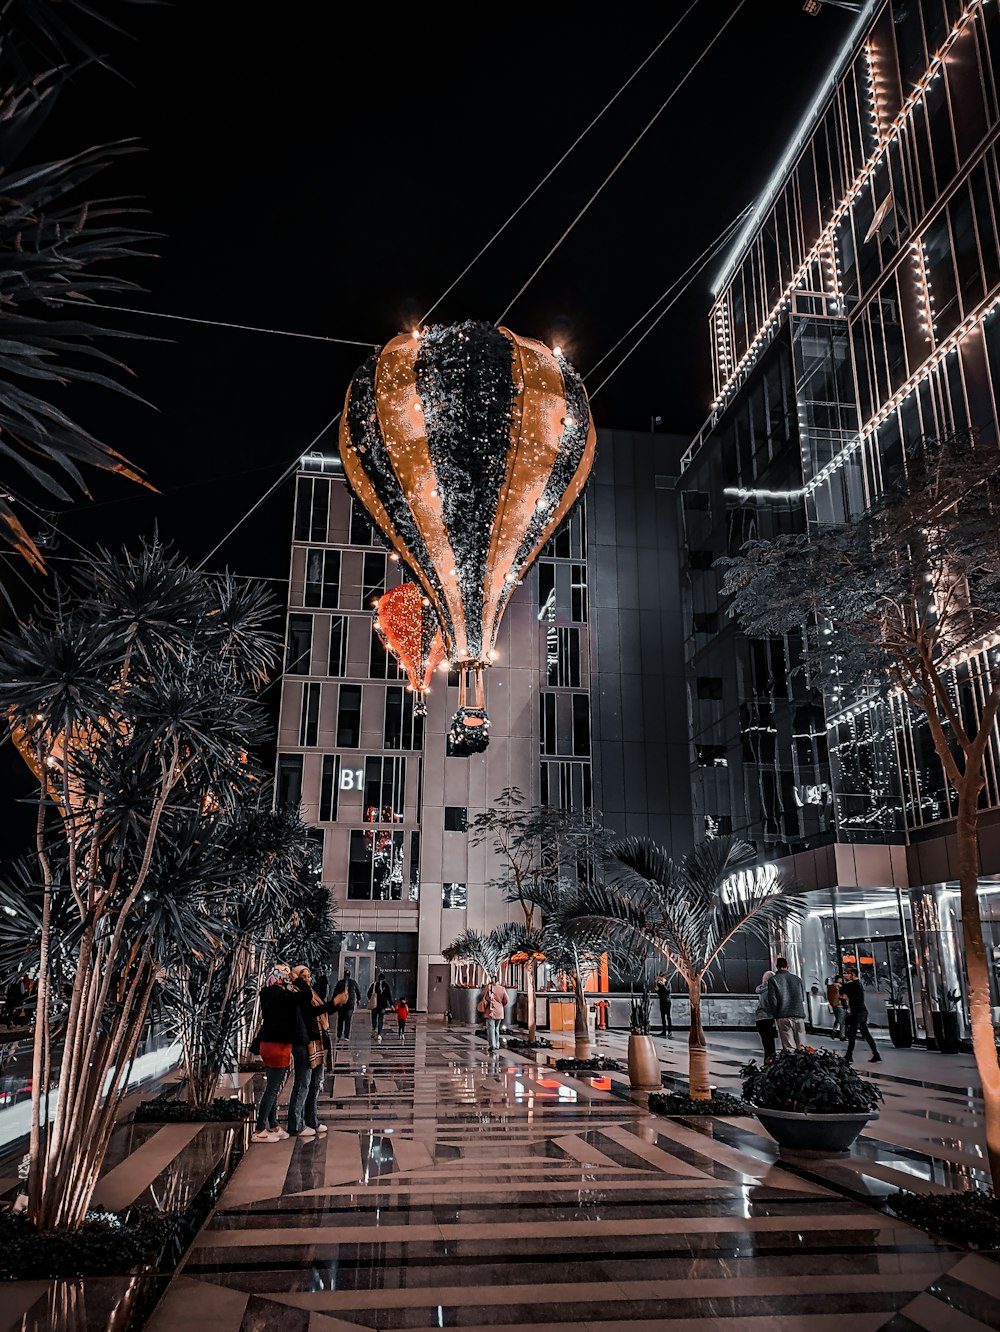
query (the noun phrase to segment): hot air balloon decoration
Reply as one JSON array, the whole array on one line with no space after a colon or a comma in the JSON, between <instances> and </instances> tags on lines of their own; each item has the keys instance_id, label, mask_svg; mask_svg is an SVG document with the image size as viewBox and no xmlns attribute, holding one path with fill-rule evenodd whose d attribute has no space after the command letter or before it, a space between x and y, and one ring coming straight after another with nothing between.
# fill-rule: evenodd
<instances>
[{"instance_id":1,"label":"hot air balloon decoration","mask_svg":"<svg viewBox=\"0 0 1000 1332\"><path fill-rule=\"evenodd\" d=\"M449 664L459 672L459 706L448 733L455 751L481 752L489 742L482 671L493 662L500 621L512 594L547 541L579 499L593 466L596 436L582 380L563 357L540 343L486 323L470 321L398 336L358 368L349 387L340 428L340 452L349 486L380 531L409 568L440 622Z\"/></svg>"},{"instance_id":2,"label":"hot air balloon decoration","mask_svg":"<svg viewBox=\"0 0 1000 1332\"><path fill-rule=\"evenodd\" d=\"M433 672L445 658L445 647L437 615L430 601L415 583L404 582L386 593L377 600L372 626L386 649L398 663L409 680L408 688L414 695L414 713L421 716L426 713L425 695L429 689Z\"/></svg>"}]
</instances>

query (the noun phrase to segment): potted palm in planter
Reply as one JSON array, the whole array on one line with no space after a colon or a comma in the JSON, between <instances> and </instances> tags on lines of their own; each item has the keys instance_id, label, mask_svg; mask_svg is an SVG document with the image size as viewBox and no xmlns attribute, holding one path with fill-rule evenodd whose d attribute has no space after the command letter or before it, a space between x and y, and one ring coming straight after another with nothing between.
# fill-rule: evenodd
<instances>
[{"instance_id":1,"label":"potted palm in planter","mask_svg":"<svg viewBox=\"0 0 1000 1332\"><path fill-rule=\"evenodd\" d=\"M961 997L960 990L953 988L941 987L938 993L938 1007L932 1012L933 1032L937 1050L944 1053L956 1053L961 1049L962 1031L962 1021L958 1006Z\"/></svg>"},{"instance_id":2,"label":"potted palm in planter","mask_svg":"<svg viewBox=\"0 0 1000 1332\"><path fill-rule=\"evenodd\" d=\"M867 1123L877 1117L881 1091L873 1082L860 1076L852 1067L834 1053L808 1047L804 1050L780 1052L761 1067L754 1060L742 1067L743 1095L764 1128L784 1148L822 1152L847 1151Z\"/></svg>"},{"instance_id":3,"label":"potted palm in planter","mask_svg":"<svg viewBox=\"0 0 1000 1332\"><path fill-rule=\"evenodd\" d=\"M887 1008L887 1019L890 1038L895 1048L908 1048L912 1046L914 1033L912 1013L909 1008L901 999L890 975L890 993Z\"/></svg>"},{"instance_id":4,"label":"potted palm in planter","mask_svg":"<svg viewBox=\"0 0 1000 1332\"><path fill-rule=\"evenodd\" d=\"M639 994L632 992L631 1003L630 1026L627 1057L630 1086L637 1089L654 1088L659 1089L662 1084L660 1065L654 1041L650 1033L649 1011L650 995L646 974L644 970L642 990Z\"/></svg>"}]
</instances>

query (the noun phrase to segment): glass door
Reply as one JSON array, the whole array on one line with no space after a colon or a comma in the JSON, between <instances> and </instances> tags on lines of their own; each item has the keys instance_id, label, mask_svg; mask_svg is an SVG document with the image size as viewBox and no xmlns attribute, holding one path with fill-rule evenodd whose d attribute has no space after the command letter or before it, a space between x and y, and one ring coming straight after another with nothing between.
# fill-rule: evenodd
<instances>
[{"instance_id":1,"label":"glass door","mask_svg":"<svg viewBox=\"0 0 1000 1332\"><path fill-rule=\"evenodd\" d=\"M857 970L859 978L865 990L870 1020L880 1025L887 1025L887 1006L898 1004L910 1007L909 977L905 944L902 936L890 936L874 939L841 940L841 970L845 973L850 969Z\"/></svg>"},{"instance_id":2,"label":"glass door","mask_svg":"<svg viewBox=\"0 0 1000 1332\"><path fill-rule=\"evenodd\" d=\"M368 990L373 981L375 972L375 950L351 951L344 950L341 954L340 976L343 975L345 968L350 970L361 992L361 1001L362 1005L366 1002Z\"/></svg>"}]
</instances>

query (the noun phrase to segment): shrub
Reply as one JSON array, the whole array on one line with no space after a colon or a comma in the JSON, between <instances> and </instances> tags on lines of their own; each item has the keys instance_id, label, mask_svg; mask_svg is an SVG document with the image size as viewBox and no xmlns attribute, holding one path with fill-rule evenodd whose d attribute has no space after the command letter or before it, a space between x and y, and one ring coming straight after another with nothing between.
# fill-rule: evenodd
<instances>
[{"instance_id":1,"label":"shrub","mask_svg":"<svg viewBox=\"0 0 1000 1332\"><path fill-rule=\"evenodd\" d=\"M972 1190L967 1192L943 1194L916 1194L900 1191L886 1199L886 1206L892 1213L945 1239L975 1249L1000 1249L1000 1201L992 1191Z\"/></svg>"},{"instance_id":2,"label":"shrub","mask_svg":"<svg viewBox=\"0 0 1000 1332\"><path fill-rule=\"evenodd\" d=\"M741 1067L745 1100L758 1108L821 1114L868 1112L876 1109L883 1095L874 1083L862 1077L835 1053L808 1048L801 1051L783 1051L760 1066L754 1060Z\"/></svg>"},{"instance_id":3,"label":"shrub","mask_svg":"<svg viewBox=\"0 0 1000 1332\"><path fill-rule=\"evenodd\" d=\"M126 1273L135 1268L157 1265L165 1251L185 1233L185 1219L182 1214L163 1213L148 1207L135 1207L119 1213L94 1209L88 1213L82 1227L76 1232L35 1230L24 1215L15 1215L11 1212L0 1213L0 1280L21 1280L55 1277L87 1276L105 1273ZM173 1265L179 1255L174 1252L169 1265Z\"/></svg>"},{"instance_id":4,"label":"shrub","mask_svg":"<svg viewBox=\"0 0 1000 1332\"><path fill-rule=\"evenodd\" d=\"M568 1058L561 1058L556 1060L554 1066L558 1071L573 1072L603 1072L622 1071L624 1066L621 1062L604 1056L599 1055L589 1059L580 1060Z\"/></svg>"},{"instance_id":5,"label":"shrub","mask_svg":"<svg viewBox=\"0 0 1000 1332\"><path fill-rule=\"evenodd\" d=\"M648 1100L648 1108L655 1113L670 1116L710 1115L715 1116L736 1116L751 1114L751 1106L735 1095L722 1091L716 1091L708 1100L693 1100L684 1092L651 1093Z\"/></svg>"},{"instance_id":6,"label":"shrub","mask_svg":"<svg viewBox=\"0 0 1000 1332\"><path fill-rule=\"evenodd\" d=\"M139 1123L224 1122L241 1122L252 1117L255 1105L232 1098L215 1098L209 1105L200 1107L177 1101L146 1100L141 1102L134 1115L134 1122Z\"/></svg>"}]
</instances>

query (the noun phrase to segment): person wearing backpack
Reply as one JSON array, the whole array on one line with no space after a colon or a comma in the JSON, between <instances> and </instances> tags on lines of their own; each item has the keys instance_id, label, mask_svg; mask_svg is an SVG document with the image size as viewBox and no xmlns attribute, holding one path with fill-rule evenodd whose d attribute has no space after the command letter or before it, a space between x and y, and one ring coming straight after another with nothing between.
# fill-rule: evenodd
<instances>
[{"instance_id":1,"label":"person wearing backpack","mask_svg":"<svg viewBox=\"0 0 1000 1332\"><path fill-rule=\"evenodd\" d=\"M500 1029L505 1013L505 1008L509 1000L508 993L503 985L491 978L484 984L476 1009L485 1018L488 1047L492 1053L499 1049Z\"/></svg>"}]
</instances>

